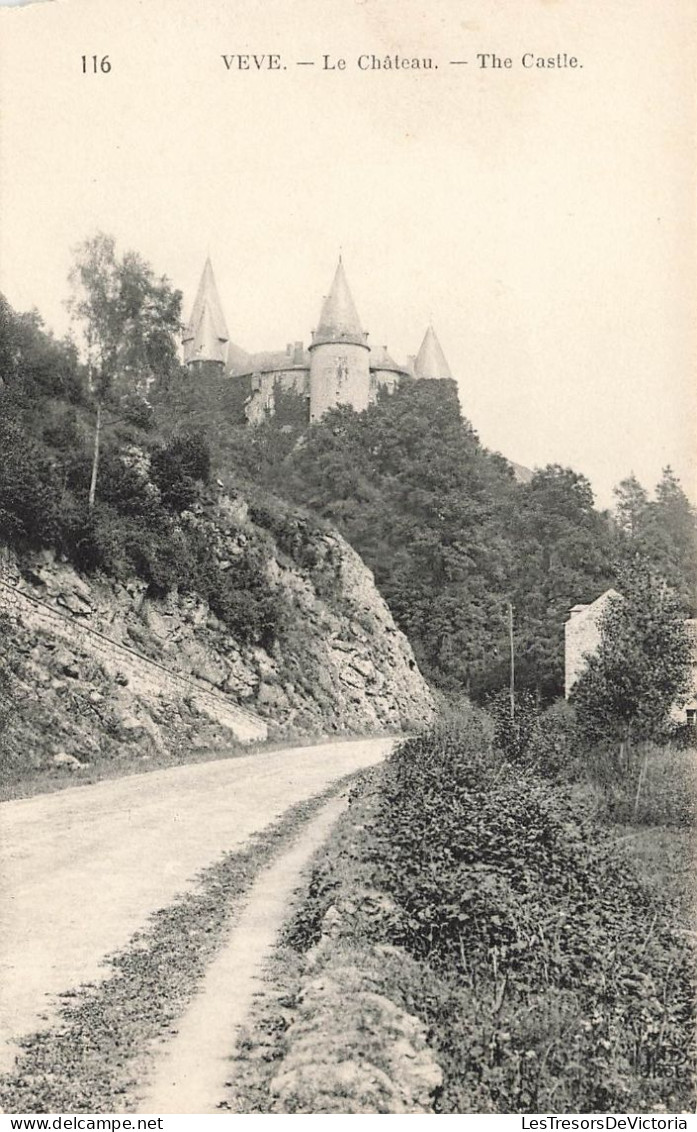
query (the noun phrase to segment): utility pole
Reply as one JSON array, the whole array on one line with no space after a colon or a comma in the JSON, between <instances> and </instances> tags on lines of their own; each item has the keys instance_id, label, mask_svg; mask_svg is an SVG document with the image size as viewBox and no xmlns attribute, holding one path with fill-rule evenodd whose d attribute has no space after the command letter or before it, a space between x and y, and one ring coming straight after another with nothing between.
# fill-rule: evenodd
<instances>
[{"instance_id":1,"label":"utility pole","mask_svg":"<svg viewBox=\"0 0 697 1132\"><path fill-rule=\"evenodd\" d=\"M513 722L515 718L515 665L514 632L513 606L510 601L507 602L508 616L509 637L510 659L510 687L509 691L510 701L510 711L511 721Z\"/></svg>"}]
</instances>

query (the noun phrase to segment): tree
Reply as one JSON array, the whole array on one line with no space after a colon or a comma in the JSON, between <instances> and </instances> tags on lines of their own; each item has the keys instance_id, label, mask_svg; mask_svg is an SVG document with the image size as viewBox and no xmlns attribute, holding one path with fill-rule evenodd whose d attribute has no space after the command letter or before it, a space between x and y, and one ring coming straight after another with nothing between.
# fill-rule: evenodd
<instances>
[{"instance_id":1,"label":"tree","mask_svg":"<svg viewBox=\"0 0 697 1132\"><path fill-rule=\"evenodd\" d=\"M646 491L632 472L630 476L621 481L612 491L615 498L615 521L618 528L628 540L635 540L641 532L646 517L648 506L648 496Z\"/></svg>"},{"instance_id":2,"label":"tree","mask_svg":"<svg viewBox=\"0 0 697 1132\"><path fill-rule=\"evenodd\" d=\"M78 404L84 400L84 375L78 361L77 351L71 339L57 340L44 326L42 318L36 310L23 313L15 312L6 299L0 294L0 389L14 398L16 405L21 401L26 405L42 397L54 397Z\"/></svg>"},{"instance_id":3,"label":"tree","mask_svg":"<svg viewBox=\"0 0 697 1132\"><path fill-rule=\"evenodd\" d=\"M516 610L516 666L518 687L533 689L539 698L548 700L559 694L563 684L563 625L570 608L580 602L589 601L612 583L611 546L607 518L595 510L592 488L585 476L559 465L551 465L536 471L530 482L519 489L519 503L512 520L511 531L515 552L513 580L513 600Z\"/></svg>"},{"instance_id":4,"label":"tree","mask_svg":"<svg viewBox=\"0 0 697 1132\"><path fill-rule=\"evenodd\" d=\"M600 624L601 636L597 652L588 658L587 665L572 694L581 730L589 740L619 744L620 764L627 749L644 740L660 738L673 704L684 702L690 683L691 645L679 602L664 580L644 564L636 564L620 578L622 596L611 600Z\"/></svg>"},{"instance_id":5,"label":"tree","mask_svg":"<svg viewBox=\"0 0 697 1132\"><path fill-rule=\"evenodd\" d=\"M2 455L0 462L0 540L7 541L10 545L25 542L37 547L49 545L56 535L59 493L54 469L42 445L36 442L16 420L0 415L0 451Z\"/></svg>"},{"instance_id":6,"label":"tree","mask_svg":"<svg viewBox=\"0 0 697 1132\"><path fill-rule=\"evenodd\" d=\"M694 580L697 557L697 516L672 469L666 466L655 490L655 498L650 501L646 492L633 475L621 482L614 492L616 498L615 521L618 538L618 553L621 560L629 564L637 557L650 561L653 567L669 584L679 598L685 617L696 613Z\"/></svg>"},{"instance_id":7,"label":"tree","mask_svg":"<svg viewBox=\"0 0 697 1132\"><path fill-rule=\"evenodd\" d=\"M119 259L113 237L99 233L78 245L74 267L69 276L73 294L68 305L73 316L83 327L91 387L95 403L95 425L89 501L90 510L94 505L98 473L104 408L118 406L120 401L129 401L128 412L133 413L133 395L144 399L153 380L166 377L177 366L177 339L181 326L181 293L173 289L166 277L156 278L151 267L138 254L128 251Z\"/></svg>"}]
</instances>

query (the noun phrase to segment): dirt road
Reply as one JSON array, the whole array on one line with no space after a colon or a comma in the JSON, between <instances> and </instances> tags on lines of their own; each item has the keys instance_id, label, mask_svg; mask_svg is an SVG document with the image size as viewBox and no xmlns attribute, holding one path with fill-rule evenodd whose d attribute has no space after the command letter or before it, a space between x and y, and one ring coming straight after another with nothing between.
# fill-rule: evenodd
<instances>
[{"instance_id":1,"label":"dirt road","mask_svg":"<svg viewBox=\"0 0 697 1132\"><path fill-rule=\"evenodd\" d=\"M383 759L395 740L371 739L290 749L170 769L3 804L0 808L0 893L3 923L0 941L0 1070L11 1066L17 1038L51 1020L56 995L87 981L96 981L105 973L100 964L105 955L124 947L135 931L144 926L150 913L170 903L200 870L281 816L288 807L320 792L335 779Z\"/></svg>"},{"instance_id":2,"label":"dirt road","mask_svg":"<svg viewBox=\"0 0 697 1132\"><path fill-rule=\"evenodd\" d=\"M228 934L219 953L210 966L194 1000L177 1023L175 1036L170 1039L150 1075L150 1080L139 1099L138 1111L148 1113L216 1113L225 1096L226 1084L231 1074L231 1060L240 1029L245 1022L254 997L264 991L263 971L288 912L293 893L301 883L316 850L323 844L347 802L345 790L343 796L335 797L306 823L290 846L258 876L249 893L244 907Z\"/></svg>"}]
</instances>

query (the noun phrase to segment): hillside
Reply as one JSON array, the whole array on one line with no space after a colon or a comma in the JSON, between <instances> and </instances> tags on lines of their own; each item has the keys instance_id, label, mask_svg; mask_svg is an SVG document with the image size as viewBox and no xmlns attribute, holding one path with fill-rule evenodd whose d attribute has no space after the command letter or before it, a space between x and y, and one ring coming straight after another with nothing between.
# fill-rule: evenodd
<instances>
[{"instance_id":1,"label":"hillside","mask_svg":"<svg viewBox=\"0 0 697 1132\"><path fill-rule=\"evenodd\" d=\"M93 417L84 373L71 346L51 339L34 316L16 316L5 307L4 371L0 397L0 541L4 547L0 607L4 630L0 639L0 739L10 791L27 776L51 783L56 777L100 775L114 759L129 767L149 758L152 765L235 745L236 732L220 704L237 705L266 721L269 738L399 730L431 718L432 698L409 647L359 556L329 525L257 488L251 502L237 486L226 492L214 478L205 439L182 431L168 441L158 430L145 400L118 412L102 439L95 505L88 503ZM192 681L174 686L156 665ZM16 586L27 596L17 608Z\"/></svg>"},{"instance_id":2,"label":"hillside","mask_svg":"<svg viewBox=\"0 0 697 1132\"><path fill-rule=\"evenodd\" d=\"M183 416L206 434L217 470L226 482L261 486L331 523L351 543L371 569L397 623L406 634L428 682L448 693L467 693L481 701L509 685L509 607L513 607L517 686L548 702L564 692L564 625L574 604L591 601L616 582L624 567L639 555L677 591L686 616L695 608L694 565L697 543L694 511L669 467L665 470L653 500L631 477L617 487L617 514L597 510L589 481L578 471L551 463L523 480L515 466L484 447L461 409L457 386L452 380L406 381L360 414L341 406L310 427L303 423L297 396L278 393L275 415L253 429L240 423L233 381L197 382L186 372L156 397L156 412L164 428L175 432Z\"/></svg>"},{"instance_id":3,"label":"hillside","mask_svg":"<svg viewBox=\"0 0 697 1132\"><path fill-rule=\"evenodd\" d=\"M8 781L49 773L49 778L88 770L99 773L101 765L119 759L128 767L162 763L235 746L238 728L226 718L225 700L267 720L269 737L397 731L421 724L432 716L432 699L404 637L397 629L364 564L339 536L318 530L298 529L305 556L314 555L313 565L300 566L251 518L245 504L219 498L213 557L233 563L241 540L257 536L265 545L264 573L280 614L274 641L256 645L237 637L197 594L172 591L160 597L149 596L146 582L136 579L120 582L101 573L85 578L49 551L23 557L21 571L14 556L4 556L2 578L56 613L49 629L26 602L19 611L10 607L8 587L0 585L0 608L4 630L0 647L0 674L4 679L0 740ZM133 666L133 653L187 679L174 687L155 667ZM104 640L123 646L104 650ZM241 738L263 738L254 732Z\"/></svg>"},{"instance_id":4,"label":"hillside","mask_svg":"<svg viewBox=\"0 0 697 1132\"><path fill-rule=\"evenodd\" d=\"M109 586L135 586L148 607L177 598L201 603L212 623L224 626L240 655L294 655L299 639L300 672L309 674L314 708L300 695L290 659L284 659L272 694L262 671L246 672L243 688L259 687L260 705L284 727L315 727L326 706L328 727L386 725L400 715L398 691L389 708L340 706L336 718L325 700L351 680L371 679L352 664L339 681L331 654L317 644L331 634L363 645L356 601L345 591L337 559L350 560L347 543L368 567L395 623L372 635L389 639L394 625L406 636L419 668L432 687L484 701L508 685L510 663L509 617L513 616L516 686L548 702L563 692L563 632L571 606L596 599L638 555L675 588L686 616L694 607L695 514L671 470L667 468L653 498L631 477L618 486L616 515L596 510L589 481L572 469L550 464L522 483L513 464L484 448L461 409L456 384L450 380L408 380L360 414L341 406L308 427L298 396L277 391L274 415L252 428L244 422L243 399L233 381L180 368L169 330L162 350L160 322L144 325L153 336L153 354L134 359L130 324L123 329L102 400L71 342L60 342L44 331L38 314L16 315L6 303L0 310L0 536L21 558L46 551L87 579L104 578ZM323 610L313 622L283 587L298 591L308 584ZM333 629L331 618L345 616L358 630ZM358 558L349 584L361 589ZM374 659L356 654L367 674Z\"/></svg>"}]
</instances>

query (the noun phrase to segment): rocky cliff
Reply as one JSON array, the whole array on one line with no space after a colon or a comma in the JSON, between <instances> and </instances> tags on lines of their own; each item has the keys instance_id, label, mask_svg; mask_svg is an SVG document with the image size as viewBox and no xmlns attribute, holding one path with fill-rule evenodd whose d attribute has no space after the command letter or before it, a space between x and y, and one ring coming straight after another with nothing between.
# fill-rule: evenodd
<instances>
[{"instance_id":1,"label":"rocky cliff","mask_svg":"<svg viewBox=\"0 0 697 1132\"><path fill-rule=\"evenodd\" d=\"M418 726L432 716L432 699L404 635L398 631L366 565L339 535L296 516L277 517L221 494L212 514L188 513L183 522L204 525L216 569L234 571L236 560L250 542L263 547L264 584L277 602L279 614L273 643L244 643L194 592L154 595L144 580L82 575L48 551L21 558L4 550L0 575L0 699L0 742L5 766L13 779L54 767L74 768L124 757L183 760L193 752L213 750L234 740L291 737L398 730Z\"/></svg>"}]
</instances>

